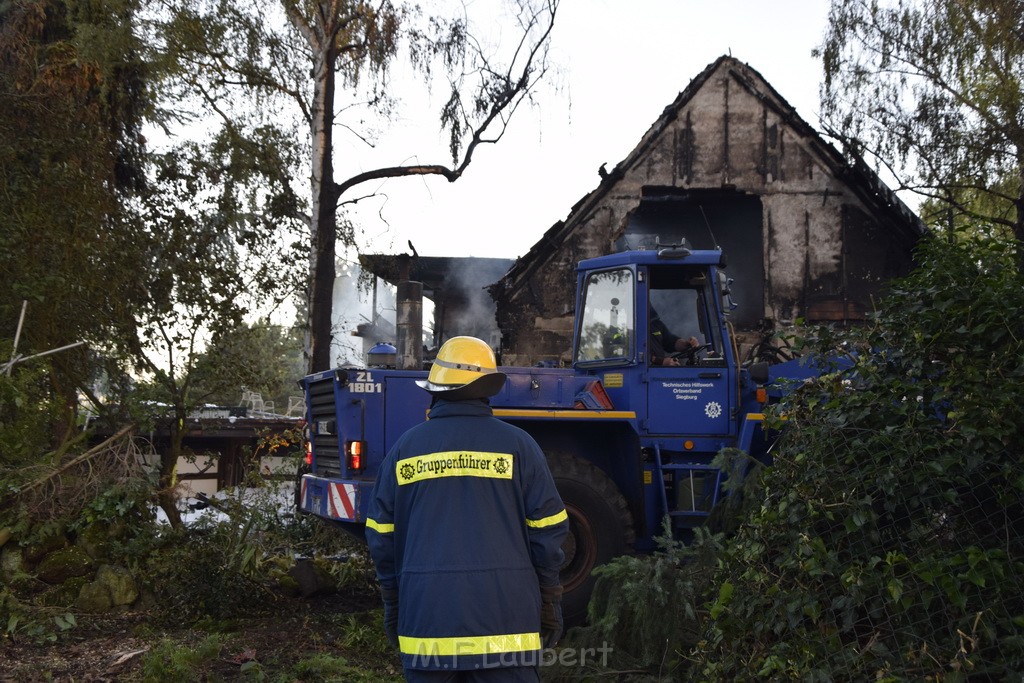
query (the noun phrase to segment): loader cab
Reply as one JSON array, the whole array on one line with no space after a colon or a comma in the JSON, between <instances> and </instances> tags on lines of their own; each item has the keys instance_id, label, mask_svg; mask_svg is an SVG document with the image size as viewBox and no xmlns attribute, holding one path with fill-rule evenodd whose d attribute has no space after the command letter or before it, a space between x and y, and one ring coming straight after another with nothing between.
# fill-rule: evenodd
<instances>
[{"instance_id":1,"label":"loader cab","mask_svg":"<svg viewBox=\"0 0 1024 683\"><path fill-rule=\"evenodd\" d=\"M640 432L650 435L709 437L729 435L734 427L736 368L725 322L721 252L680 249L625 252L582 262L579 275L578 317L574 348L574 366L601 378L615 405L638 411ZM699 346L691 351L676 351L674 339L695 337Z\"/></svg>"}]
</instances>

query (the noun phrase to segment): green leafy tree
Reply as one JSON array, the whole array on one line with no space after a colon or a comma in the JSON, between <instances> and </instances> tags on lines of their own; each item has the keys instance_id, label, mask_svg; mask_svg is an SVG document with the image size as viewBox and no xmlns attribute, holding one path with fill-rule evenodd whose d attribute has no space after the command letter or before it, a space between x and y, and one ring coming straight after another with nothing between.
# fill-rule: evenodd
<instances>
[{"instance_id":1,"label":"green leafy tree","mask_svg":"<svg viewBox=\"0 0 1024 683\"><path fill-rule=\"evenodd\" d=\"M948 225L962 215L968 223L999 226L1007 237L1024 242L1024 33L1020 0L895 0L887 2L832 0L826 37L820 51L826 76L821 92L822 114L828 128L856 154L872 155L879 163L895 162L894 177L907 177L899 189L910 189L933 201L924 217L933 224Z\"/></svg>"},{"instance_id":2,"label":"green leafy tree","mask_svg":"<svg viewBox=\"0 0 1024 683\"><path fill-rule=\"evenodd\" d=\"M38 463L42 454L52 447L52 426L60 420L60 406L51 400L51 393L47 375L40 366L36 365L20 369L11 375L0 373L0 477L22 469L27 465Z\"/></svg>"},{"instance_id":3,"label":"green leafy tree","mask_svg":"<svg viewBox=\"0 0 1024 683\"><path fill-rule=\"evenodd\" d=\"M301 331L297 328L284 328L265 321L226 330L208 344L196 363L197 392L203 401L223 405L238 405L242 387L261 393L265 400L273 400L277 413L287 410L289 397L299 393L295 382L303 376L305 368L301 351Z\"/></svg>"},{"instance_id":4,"label":"green leafy tree","mask_svg":"<svg viewBox=\"0 0 1024 683\"><path fill-rule=\"evenodd\" d=\"M299 256L288 257L289 236L259 199L267 196L249 197L250 188L262 182L258 167L252 168L246 182L240 182L238 168L252 162L240 148L215 142L210 148L190 143L154 159L153 176L140 200L140 230L136 237L146 245L146 260L139 266L144 277L145 297L116 335L114 351L126 359L149 386L147 397L166 407L171 445L161 454L159 500L173 526L181 523L175 505L176 473L189 414L215 389L242 385L254 377L253 358L246 362L211 364L206 347L238 336L249 314L277 304L297 286ZM223 168L235 166L234 182L224 182Z\"/></svg>"},{"instance_id":5,"label":"green leafy tree","mask_svg":"<svg viewBox=\"0 0 1024 683\"><path fill-rule=\"evenodd\" d=\"M0 3L0 188L0 280L0 339L13 339L24 301L28 302L17 354L27 356L78 342L103 345L111 330L139 298L138 263L140 253L133 240L123 202L139 185L143 163L140 130L149 102L140 44L130 28L138 5L131 0L102 3L68 3L51 0ZM54 401L62 407L62 416L50 429L54 446L74 434L77 389L89 383L93 362L85 347L78 347L37 361L52 370L44 375Z\"/></svg>"},{"instance_id":6,"label":"green leafy tree","mask_svg":"<svg viewBox=\"0 0 1024 683\"><path fill-rule=\"evenodd\" d=\"M463 175L480 145L499 142L516 108L529 99L547 70L547 40L554 23L558 0L513 0L509 19L520 33L512 49L503 55L472 34L465 6L456 6L454 15L433 5L427 15L417 6L400 2L349 0L281 1L275 4L218 0L167 0L155 36L175 64L183 102L193 102L199 111L219 114L232 143L246 148L303 150L303 163L283 165L271 189L276 205L302 220L308 228L310 253L307 307L309 326L309 370L324 370L330 365L331 311L337 244L354 245L353 227L339 211L376 193L357 194L354 190L370 182L392 177L439 175L453 182ZM429 84L443 77L447 93L438 122L448 136L451 165L426 163L405 164L382 158L381 166L367 170L338 157L335 135L339 130L372 147L382 132L367 121L385 122L398 115L400 100L392 70L403 56L412 67L412 78ZM273 129L277 136L258 133Z\"/></svg>"},{"instance_id":7,"label":"green leafy tree","mask_svg":"<svg viewBox=\"0 0 1024 683\"><path fill-rule=\"evenodd\" d=\"M22 300L30 302L17 353L26 355L83 340L88 344L15 369L2 388L1 440L24 451L4 454L13 463L37 457L40 439L27 440L27 433L53 435L54 461L87 433L74 429L79 394L86 396L105 424L124 419L125 404L142 397L154 400L170 424L170 447L161 455L160 502L175 524L174 489L186 418L208 390L199 383L241 383L252 376L242 363L220 366L221 378L195 369L206 343L229 338L257 310L273 309L299 290L303 259L288 203L265 189L279 183L279 173L293 164L287 145L275 144L276 129L252 130L265 145L240 145L228 132L215 131L201 142L165 145L159 154L144 149L140 131L145 121L165 122L178 113L167 104L176 93L165 80L175 62L149 48L141 2L76 3L26 0L0 5L0 177L5 189L0 195L0 262L6 286L0 296L2 338L12 338ZM46 399L63 410L58 420L45 404L37 409L25 404Z\"/></svg>"},{"instance_id":8,"label":"green leafy tree","mask_svg":"<svg viewBox=\"0 0 1024 683\"><path fill-rule=\"evenodd\" d=\"M956 209L953 203L932 199L925 200L919 209L919 215L926 217L928 221L951 241L963 238L979 237L1006 240L1009 233L1005 225L996 220L986 220L985 216L1001 216L1005 218L1013 211L1012 206L999 197L1013 191L1017 179L1004 177L995 180L994 191L971 189L958 189L953 192L956 206L967 207L963 211Z\"/></svg>"}]
</instances>

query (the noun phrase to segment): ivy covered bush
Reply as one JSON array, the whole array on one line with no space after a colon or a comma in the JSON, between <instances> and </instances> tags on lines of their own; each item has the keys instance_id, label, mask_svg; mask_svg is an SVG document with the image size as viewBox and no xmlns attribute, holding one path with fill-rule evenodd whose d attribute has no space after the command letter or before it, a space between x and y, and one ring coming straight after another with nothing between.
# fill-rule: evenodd
<instances>
[{"instance_id":1,"label":"ivy covered bush","mask_svg":"<svg viewBox=\"0 0 1024 683\"><path fill-rule=\"evenodd\" d=\"M763 502L720 552L704 637L695 649L695 675L706 679L899 680L1021 680L1024 664L1024 283L1007 247L987 241L953 245L936 240L922 246L922 266L908 278L895 284L868 327L847 332L847 348L856 348L855 367L799 388L777 412L788 417L774 465L763 473ZM825 332L816 340L822 353L841 346L843 340Z\"/></svg>"}]
</instances>

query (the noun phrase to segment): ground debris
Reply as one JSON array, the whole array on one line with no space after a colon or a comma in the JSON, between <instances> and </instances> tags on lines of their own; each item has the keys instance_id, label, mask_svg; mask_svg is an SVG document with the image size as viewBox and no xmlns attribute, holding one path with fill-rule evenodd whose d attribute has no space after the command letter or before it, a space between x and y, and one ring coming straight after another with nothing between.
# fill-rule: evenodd
<instances>
[{"instance_id":1,"label":"ground debris","mask_svg":"<svg viewBox=\"0 0 1024 683\"><path fill-rule=\"evenodd\" d=\"M102 683L121 680L121 675L129 664L150 648L140 639L121 633L110 635L98 633L84 634L74 636L82 640L71 643L66 642L40 643L7 641L0 649L0 683L34 683L38 681L51 681L55 683Z\"/></svg>"},{"instance_id":2,"label":"ground debris","mask_svg":"<svg viewBox=\"0 0 1024 683\"><path fill-rule=\"evenodd\" d=\"M371 624L380 618L368 612L377 608L380 599L375 592L354 591L344 595L321 596L314 600L298 598L285 602L278 613L203 625L158 626L144 611L102 615L78 615L76 628L62 633L56 640L32 641L26 638L0 637L0 683L126 683L143 680L143 665L149 652L161 644L171 643L182 648L193 647L209 635L217 635L224 643L220 656L209 661L203 675L212 680L233 680L244 674L247 667L256 666L267 672L288 668L299 660L324 654L344 659L368 671L376 671L381 680L391 680L398 661L382 661L378 653L373 660L359 653L360 648L346 646L344 632L350 614L358 624Z\"/></svg>"}]
</instances>

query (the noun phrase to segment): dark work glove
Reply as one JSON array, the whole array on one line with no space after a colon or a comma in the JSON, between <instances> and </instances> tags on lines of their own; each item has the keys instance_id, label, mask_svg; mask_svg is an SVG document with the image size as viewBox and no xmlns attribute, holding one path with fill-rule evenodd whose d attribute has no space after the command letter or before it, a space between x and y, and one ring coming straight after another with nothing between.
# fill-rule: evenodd
<instances>
[{"instance_id":1,"label":"dark work glove","mask_svg":"<svg viewBox=\"0 0 1024 683\"><path fill-rule=\"evenodd\" d=\"M542 647L546 649L555 647L562 635L563 629L563 621L561 607L562 585L541 586L541 633Z\"/></svg>"},{"instance_id":2,"label":"dark work glove","mask_svg":"<svg viewBox=\"0 0 1024 683\"><path fill-rule=\"evenodd\" d=\"M398 618L398 594L397 590L392 590L382 589L381 593L384 605L383 620L384 629L388 642L397 647L398 645L398 634L397 630Z\"/></svg>"}]
</instances>

